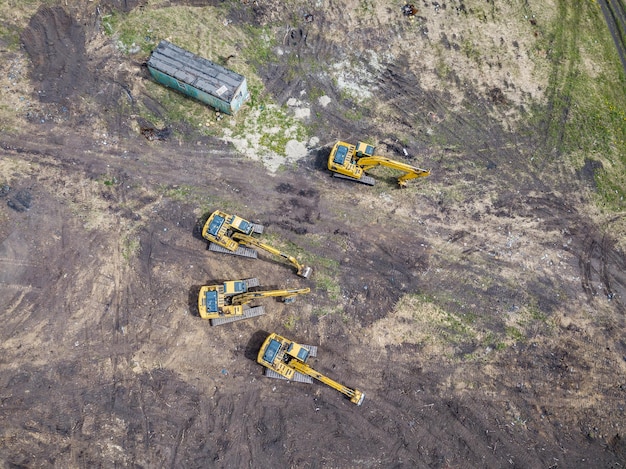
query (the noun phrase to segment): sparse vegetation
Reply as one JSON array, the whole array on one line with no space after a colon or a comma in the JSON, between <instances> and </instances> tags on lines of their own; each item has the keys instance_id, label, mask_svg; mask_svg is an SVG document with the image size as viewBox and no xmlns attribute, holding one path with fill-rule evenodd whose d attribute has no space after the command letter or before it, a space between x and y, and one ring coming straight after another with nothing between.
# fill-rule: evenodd
<instances>
[{"instance_id":1,"label":"sparse vegetation","mask_svg":"<svg viewBox=\"0 0 626 469\"><path fill-rule=\"evenodd\" d=\"M618 103L626 103L626 79L612 39L595 2L584 2L576 6L560 1L560 12L550 25L549 32L539 48L549 51L552 67L551 77L547 94L550 98L551 110L547 113L534 113L546 120L549 138L544 151L549 155L559 155L571 161L572 166L578 170L582 167L584 158L589 156L602 162L603 168L595 173L598 203L607 211L619 211L625 209L626 160L626 114ZM594 63L593 69L585 64L589 57L593 57ZM541 154L541 161L547 156Z\"/></svg>"},{"instance_id":2,"label":"sparse vegetation","mask_svg":"<svg viewBox=\"0 0 626 469\"><path fill-rule=\"evenodd\" d=\"M298 318L294 314L290 314L287 318L283 323L283 326L288 330L293 330L296 325Z\"/></svg>"},{"instance_id":3,"label":"sparse vegetation","mask_svg":"<svg viewBox=\"0 0 626 469\"><path fill-rule=\"evenodd\" d=\"M317 273L315 276L315 284L317 289L324 292L328 295L329 300L336 302L340 300L341 296L341 290L340 286L337 282L337 278L330 277L323 273Z\"/></svg>"},{"instance_id":4,"label":"sparse vegetation","mask_svg":"<svg viewBox=\"0 0 626 469\"><path fill-rule=\"evenodd\" d=\"M124 238L122 249L122 255L124 259L128 262L130 262L132 258L136 256L139 251L140 247L140 243L138 237L134 235L130 234Z\"/></svg>"}]
</instances>

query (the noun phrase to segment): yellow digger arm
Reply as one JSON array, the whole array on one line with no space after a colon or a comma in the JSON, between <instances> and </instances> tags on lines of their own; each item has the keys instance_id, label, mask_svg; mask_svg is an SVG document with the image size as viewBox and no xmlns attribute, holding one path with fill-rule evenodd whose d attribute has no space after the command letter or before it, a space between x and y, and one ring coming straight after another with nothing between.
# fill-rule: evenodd
<instances>
[{"instance_id":1,"label":"yellow digger arm","mask_svg":"<svg viewBox=\"0 0 626 469\"><path fill-rule=\"evenodd\" d=\"M282 257L292 264L296 269L297 275L306 278L308 278L312 272L312 268L299 263L295 257L288 255L273 247L260 241L254 237L239 233L235 233L232 238L241 244L254 246L262 249L274 255Z\"/></svg>"},{"instance_id":2,"label":"yellow digger arm","mask_svg":"<svg viewBox=\"0 0 626 469\"><path fill-rule=\"evenodd\" d=\"M349 399L353 403L359 406L361 405L365 397L366 394L356 389L350 388L318 372L305 363L304 363L293 358L287 365L293 368L300 373L310 376L315 379L316 379L341 393Z\"/></svg>"},{"instance_id":3,"label":"yellow digger arm","mask_svg":"<svg viewBox=\"0 0 626 469\"><path fill-rule=\"evenodd\" d=\"M398 183L402 187L406 186L406 181L412 179L430 176L430 170L421 169L404 163L380 156L367 156L359 159L357 163L365 171L366 171L376 166L383 166L402 171L406 173L398 179Z\"/></svg>"},{"instance_id":4,"label":"yellow digger arm","mask_svg":"<svg viewBox=\"0 0 626 469\"><path fill-rule=\"evenodd\" d=\"M310 288L304 288L302 289L271 290L263 291L249 292L237 295L232 298L232 305L239 305L246 304L254 299L258 298L269 297L283 297L286 299L292 298L300 294L305 294L310 292Z\"/></svg>"}]
</instances>

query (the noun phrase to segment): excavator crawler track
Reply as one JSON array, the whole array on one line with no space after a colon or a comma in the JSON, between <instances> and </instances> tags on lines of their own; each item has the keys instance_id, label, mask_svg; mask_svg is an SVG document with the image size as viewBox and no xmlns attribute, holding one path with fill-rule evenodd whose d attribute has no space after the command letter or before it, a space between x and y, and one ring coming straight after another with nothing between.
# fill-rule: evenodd
<instances>
[{"instance_id":1,"label":"excavator crawler track","mask_svg":"<svg viewBox=\"0 0 626 469\"><path fill-rule=\"evenodd\" d=\"M244 314L241 316L237 316L221 318L212 319L210 320L211 326L216 326L234 322L255 317L265 314L264 306L258 306L250 308L244 310Z\"/></svg>"},{"instance_id":2,"label":"excavator crawler track","mask_svg":"<svg viewBox=\"0 0 626 469\"><path fill-rule=\"evenodd\" d=\"M241 246L240 245L236 251L231 251L223 247L218 245L212 242L209 245L209 250L215 252L219 252L232 255L236 255L238 256L252 258L257 259L257 251L253 249Z\"/></svg>"},{"instance_id":3,"label":"excavator crawler track","mask_svg":"<svg viewBox=\"0 0 626 469\"><path fill-rule=\"evenodd\" d=\"M317 346L311 345L302 344L302 347L307 348L309 351L309 356L312 357L317 357Z\"/></svg>"},{"instance_id":4,"label":"excavator crawler track","mask_svg":"<svg viewBox=\"0 0 626 469\"><path fill-rule=\"evenodd\" d=\"M364 175L359 179L357 179L352 177L337 173L333 173L333 177L337 178L350 180L350 181L362 183L370 186L374 186L376 181L373 177L368 176Z\"/></svg>"},{"instance_id":5,"label":"excavator crawler track","mask_svg":"<svg viewBox=\"0 0 626 469\"><path fill-rule=\"evenodd\" d=\"M249 279L245 279L244 281L248 290L251 288L252 288L256 287L260 285L258 278L247 278Z\"/></svg>"},{"instance_id":6,"label":"excavator crawler track","mask_svg":"<svg viewBox=\"0 0 626 469\"><path fill-rule=\"evenodd\" d=\"M313 383L313 378L309 376L302 374L298 372L294 372L293 378L291 381L304 383L311 384ZM277 379L288 380L278 373L266 367L264 372L265 376L270 378Z\"/></svg>"},{"instance_id":7,"label":"excavator crawler track","mask_svg":"<svg viewBox=\"0 0 626 469\"><path fill-rule=\"evenodd\" d=\"M264 230L264 225L257 224L253 223L251 223L253 229L253 233L258 234L262 234Z\"/></svg>"}]
</instances>

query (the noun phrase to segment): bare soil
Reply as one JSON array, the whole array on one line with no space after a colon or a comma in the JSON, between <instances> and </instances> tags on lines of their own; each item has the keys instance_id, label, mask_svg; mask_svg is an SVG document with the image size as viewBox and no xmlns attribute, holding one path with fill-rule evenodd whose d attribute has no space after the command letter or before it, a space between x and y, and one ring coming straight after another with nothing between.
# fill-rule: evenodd
<instances>
[{"instance_id":1,"label":"bare soil","mask_svg":"<svg viewBox=\"0 0 626 469\"><path fill-rule=\"evenodd\" d=\"M333 41L322 31L337 28L348 14L337 1L312 9L313 23L303 19L284 46L300 53L301 73L295 75L286 60L264 65L264 85L280 105L303 90L321 90L334 101L330 107L311 101L317 131L323 143L295 166L274 173L237 153L233 147L177 122L163 139L147 139L133 110L139 101L158 110L154 97L133 92L136 82L150 79L139 61L120 54L99 27L99 16L111 6L128 11L142 2L101 1L40 8L20 36L29 59L30 107L19 112L20 126L0 135L0 297L2 353L0 360L0 466L5 467L215 467L373 468L406 467L622 467L626 462L624 435L626 391L626 353L625 326L626 260L610 220L596 214L589 203L590 179L560 166L558 154L532 165L528 156L544 142L543 130L513 132L491 117L504 98L494 87L448 82L471 106L473 113L449 111L446 93L424 87L409 53L385 64L376 87L379 99L394 110L384 129L345 116L359 105L339 94L331 81L307 68L318 59L344 61L347 45ZM197 231L210 209L221 208L219 200L318 259L332 259L340 294L314 280L298 279L287 265L262 253L256 261L210 253ZM332 179L323 167L331 142L365 137L372 132L382 136L382 151L401 158L405 149L433 174L404 191L396 190L393 177L382 173L375 188ZM291 305L265 300L266 316L213 329L198 317L195 298L201 284L256 276L267 286L311 286L314 291ZM271 381L264 377L254 358L267 331L320 347L312 366L368 395L360 408L326 386ZM293 27L280 1L240 3L230 14L232 22L261 24L281 18ZM450 316L437 316L442 310L466 321L475 339L455 341ZM388 39L373 26L362 29L357 44L379 48ZM430 125L450 143L439 153L429 148ZM410 293L429 300L403 310L398 307ZM418 4L425 24L435 12L433 5ZM526 336L505 343L489 336L515 338L516 327ZM397 142L395 132L412 135L410 141ZM400 3L386 14L402 16Z\"/></svg>"}]
</instances>

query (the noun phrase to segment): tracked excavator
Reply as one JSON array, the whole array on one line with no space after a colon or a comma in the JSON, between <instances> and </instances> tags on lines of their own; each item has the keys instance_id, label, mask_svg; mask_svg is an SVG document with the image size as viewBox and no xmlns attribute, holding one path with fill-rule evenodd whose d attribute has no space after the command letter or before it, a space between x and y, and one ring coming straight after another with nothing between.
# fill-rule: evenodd
<instances>
[{"instance_id":1,"label":"tracked excavator","mask_svg":"<svg viewBox=\"0 0 626 469\"><path fill-rule=\"evenodd\" d=\"M333 172L333 176L363 183L369 185L374 185L376 180L372 177L367 175L366 171L377 166L384 166L404 172L398 179L398 183L400 187L405 187L408 180L430 176L430 171L412 166L408 164L393 160L386 157L374 155L374 146L359 141L356 146L339 140L334 146L330 153L328 161L328 169Z\"/></svg>"},{"instance_id":2,"label":"tracked excavator","mask_svg":"<svg viewBox=\"0 0 626 469\"><path fill-rule=\"evenodd\" d=\"M259 286L258 278L227 281L222 284L205 286L201 286L198 297L198 308L200 316L204 319L209 319L212 326L221 325L245 319L256 317L265 314L264 306L248 306L253 300L266 297L281 297L283 302L292 303L297 295L309 293L310 288L275 290L264 290L250 291L250 289Z\"/></svg>"},{"instance_id":3,"label":"tracked excavator","mask_svg":"<svg viewBox=\"0 0 626 469\"><path fill-rule=\"evenodd\" d=\"M249 246L257 247L286 260L295 267L297 275L307 279L312 272L312 268L302 264L294 257L283 252L255 238L252 234L262 234L264 229L263 225L255 224L234 215L230 215L218 210L210 215L205 224L202 231L202 236L209 241L209 250L251 258L257 258L257 251Z\"/></svg>"},{"instance_id":4,"label":"tracked excavator","mask_svg":"<svg viewBox=\"0 0 626 469\"><path fill-rule=\"evenodd\" d=\"M317 347L308 345L302 345L280 336L273 332L265 340L258 353L257 362L265 367L265 375L272 378L285 379L300 382L312 383L312 379L316 379L340 392L356 405L360 406L365 398L365 393L355 389L350 388L339 383L314 370L306 362L310 356L315 357L317 353Z\"/></svg>"}]
</instances>

